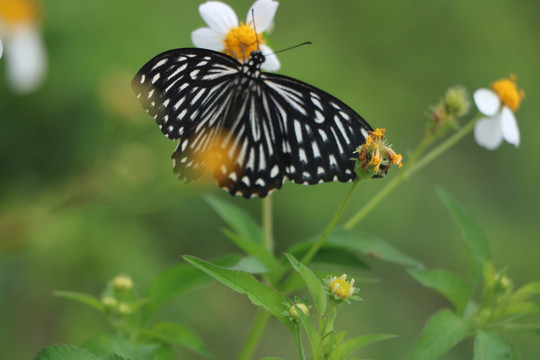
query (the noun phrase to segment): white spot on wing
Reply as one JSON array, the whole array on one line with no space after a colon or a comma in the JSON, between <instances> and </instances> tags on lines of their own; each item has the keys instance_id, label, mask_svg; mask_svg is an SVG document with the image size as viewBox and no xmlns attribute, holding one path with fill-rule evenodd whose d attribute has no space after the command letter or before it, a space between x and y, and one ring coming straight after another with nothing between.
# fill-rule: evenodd
<instances>
[{"instance_id":1,"label":"white spot on wing","mask_svg":"<svg viewBox=\"0 0 540 360\"><path fill-rule=\"evenodd\" d=\"M164 59L163 59L158 62L153 66L151 70L154 70L159 67L165 64L166 62L167 64L168 59L166 58Z\"/></svg>"},{"instance_id":2,"label":"white spot on wing","mask_svg":"<svg viewBox=\"0 0 540 360\"><path fill-rule=\"evenodd\" d=\"M277 165L274 165L271 170L270 172L270 176L273 178L277 176L279 173L279 169Z\"/></svg>"}]
</instances>

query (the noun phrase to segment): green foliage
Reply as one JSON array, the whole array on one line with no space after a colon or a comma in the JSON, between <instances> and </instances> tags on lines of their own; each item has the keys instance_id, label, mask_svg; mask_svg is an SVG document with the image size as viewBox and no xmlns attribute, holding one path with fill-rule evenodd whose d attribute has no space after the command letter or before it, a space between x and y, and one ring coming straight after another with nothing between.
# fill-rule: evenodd
<instances>
[{"instance_id":1,"label":"green foliage","mask_svg":"<svg viewBox=\"0 0 540 360\"><path fill-rule=\"evenodd\" d=\"M91 295L69 291L55 291L53 295L64 298L84 304L92 307L100 312L105 313L105 306L100 300L95 297Z\"/></svg>"},{"instance_id":2,"label":"green foliage","mask_svg":"<svg viewBox=\"0 0 540 360\"><path fill-rule=\"evenodd\" d=\"M287 297L267 285L263 284L250 274L242 271L223 268L194 257L184 255L184 259L194 266L201 270L226 286L237 292L248 296L252 303L265 309L275 316L290 329L292 328L290 320L282 315L283 309L283 303L288 301Z\"/></svg>"},{"instance_id":3,"label":"green foliage","mask_svg":"<svg viewBox=\"0 0 540 360\"><path fill-rule=\"evenodd\" d=\"M208 358L212 358L213 357L200 338L191 330L182 324L169 322L160 322L155 324L147 330L144 330L142 333L145 337L165 343L177 345L185 347Z\"/></svg>"},{"instance_id":4,"label":"green foliage","mask_svg":"<svg viewBox=\"0 0 540 360\"><path fill-rule=\"evenodd\" d=\"M291 254L285 254L290 263L294 270L298 272L303 278L312 297L316 307L319 317L323 317L326 311L327 301L326 295L321 282L319 278L307 267L294 258Z\"/></svg>"},{"instance_id":5,"label":"green foliage","mask_svg":"<svg viewBox=\"0 0 540 360\"><path fill-rule=\"evenodd\" d=\"M160 273L151 283L147 291L144 317L145 321L149 320L166 302L176 297L212 283L212 279L191 266L184 264L178 264L167 269ZM235 255L231 255L216 260L215 263L221 266L232 266L239 261L240 256Z\"/></svg>"},{"instance_id":6,"label":"green foliage","mask_svg":"<svg viewBox=\"0 0 540 360\"><path fill-rule=\"evenodd\" d=\"M122 360L125 358L118 356L109 356L99 357L84 349L78 348L73 346L59 345L52 345L41 350L39 354L35 358L35 360L98 360L96 359L103 360L117 360L115 359Z\"/></svg>"},{"instance_id":7,"label":"green foliage","mask_svg":"<svg viewBox=\"0 0 540 360\"><path fill-rule=\"evenodd\" d=\"M471 294L471 290L468 284L459 276L443 269L433 270L425 270L409 269L409 273L418 281L423 285L437 291L451 301L455 308L456 313L462 315L465 310Z\"/></svg>"},{"instance_id":8,"label":"green foliage","mask_svg":"<svg viewBox=\"0 0 540 360\"><path fill-rule=\"evenodd\" d=\"M479 331L475 337L474 346L474 360L517 360L519 357L516 351L513 347L505 338L502 334L483 331Z\"/></svg>"},{"instance_id":9,"label":"green foliage","mask_svg":"<svg viewBox=\"0 0 540 360\"><path fill-rule=\"evenodd\" d=\"M378 334L373 334L371 335L366 335L357 337L342 343L336 346L330 354L327 360L340 360L345 359L349 356L354 352L367 345L379 341L388 339L396 337L394 335Z\"/></svg>"},{"instance_id":10,"label":"green foliage","mask_svg":"<svg viewBox=\"0 0 540 360\"><path fill-rule=\"evenodd\" d=\"M410 360L423 360L436 359L460 342L468 335L472 328L471 324L465 321L447 309L439 312L432 316L428 321L421 336L413 347L409 357Z\"/></svg>"},{"instance_id":11,"label":"green foliage","mask_svg":"<svg viewBox=\"0 0 540 360\"><path fill-rule=\"evenodd\" d=\"M370 257L394 263L400 265L419 268L423 268L423 264L419 261L414 259L398 250L387 242L375 236L352 230L343 230L339 229L331 233L328 238L328 244L341 247L351 251L356 251Z\"/></svg>"},{"instance_id":12,"label":"green foliage","mask_svg":"<svg viewBox=\"0 0 540 360\"><path fill-rule=\"evenodd\" d=\"M481 230L474 220L457 205L444 190L438 189L437 193L461 230L463 239L466 247L469 261L469 270L471 281L473 285L481 279L482 269L485 263L491 261L491 256L488 242Z\"/></svg>"},{"instance_id":13,"label":"green foliage","mask_svg":"<svg viewBox=\"0 0 540 360\"><path fill-rule=\"evenodd\" d=\"M526 315L536 314L540 313L540 306L528 300L539 294L540 287L536 281L514 291L512 282L506 275L505 271L496 272L491 263L488 243L474 219L466 214L446 192L438 190L439 196L461 230L469 259L469 281L464 281L458 276L446 270L409 270L410 274L421 283L445 296L455 306L455 313L447 309L441 310L429 319L420 337L411 350L409 360L426 360L438 358L467 337L474 337L474 359L519 359L518 354L502 333L508 329L522 327L518 321ZM480 300L474 299L475 287L481 278L483 287ZM530 329L539 329L537 325Z\"/></svg>"}]
</instances>

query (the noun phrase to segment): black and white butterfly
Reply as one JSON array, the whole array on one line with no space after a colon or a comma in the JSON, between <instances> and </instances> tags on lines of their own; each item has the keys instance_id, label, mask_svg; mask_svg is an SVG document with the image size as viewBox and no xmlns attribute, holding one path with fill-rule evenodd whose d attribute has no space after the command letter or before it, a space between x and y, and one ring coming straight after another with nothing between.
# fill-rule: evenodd
<instances>
[{"instance_id":1,"label":"black and white butterfly","mask_svg":"<svg viewBox=\"0 0 540 360\"><path fill-rule=\"evenodd\" d=\"M242 63L222 53L200 48L182 48L161 53L144 65L132 81L132 87L144 109L153 117L163 133L171 140L180 140L172 156L175 172L186 181L194 180L206 170L212 171L217 183L231 194L246 197L264 197L274 190L281 188L285 178L295 183L308 184L336 181L346 182L355 179L353 153L357 147L364 144L372 128L361 116L339 100L323 91L300 81L286 76L259 71L266 57L257 50L250 54L249 61Z\"/></svg>"}]
</instances>

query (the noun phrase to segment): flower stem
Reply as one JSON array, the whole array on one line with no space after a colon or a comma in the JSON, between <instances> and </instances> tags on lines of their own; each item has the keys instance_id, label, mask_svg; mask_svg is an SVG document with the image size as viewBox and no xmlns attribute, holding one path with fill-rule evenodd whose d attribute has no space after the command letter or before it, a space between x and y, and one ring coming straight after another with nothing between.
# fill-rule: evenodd
<instances>
[{"instance_id":1,"label":"flower stem","mask_svg":"<svg viewBox=\"0 0 540 360\"><path fill-rule=\"evenodd\" d=\"M263 199L262 203L263 207L262 210L262 218L264 237L264 244L267 251L273 254L274 249L273 228L272 197L268 196Z\"/></svg>"},{"instance_id":2,"label":"flower stem","mask_svg":"<svg viewBox=\"0 0 540 360\"><path fill-rule=\"evenodd\" d=\"M326 241L328 237L331 232L336 226L344 211L347 205L351 199L355 189L360 181L354 181L345 198L337 211L323 232L300 261L306 266L313 258L321 247ZM283 283L281 287L282 291L286 293L290 291L293 282L293 278L289 276Z\"/></svg>"},{"instance_id":3,"label":"flower stem","mask_svg":"<svg viewBox=\"0 0 540 360\"><path fill-rule=\"evenodd\" d=\"M265 310L261 308L262 309L258 309L254 322L251 328L247 338L241 351L238 357L238 360L249 360L256 348L259 342L270 316L270 313Z\"/></svg>"},{"instance_id":4,"label":"flower stem","mask_svg":"<svg viewBox=\"0 0 540 360\"><path fill-rule=\"evenodd\" d=\"M409 172L406 172L408 177L409 176L421 169L447 150L454 145L466 135L472 131L478 119L480 118L481 114L478 114L468 123L446 140L409 168Z\"/></svg>"},{"instance_id":5,"label":"flower stem","mask_svg":"<svg viewBox=\"0 0 540 360\"><path fill-rule=\"evenodd\" d=\"M344 200L338 210L334 215L330 222L325 229L321 235L317 240L311 247L301 260L304 265L307 265L312 259L323 244L324 244L332 230L334 229L342 215L347 205L351 199L353 193L357 186L360 181L358 180L353 182L351 187Z\"/></svg>"},{"instance_id":6,"label":"flower stem","mask_svg":"<svg viewBox=\"0 0 540 360\"><path fill-rule=\"evenodd\" d=\"M471 132L480 116L477 115L458 131L441 143L419 160L417 160L424 150L431 142L431 138L425 137L420 143L411 157L409 162L405 168L391 180L369 201L343 225L345 230L350 230L359 222L380 202L391 193L391 191L399 185L403 180L408 178L428 164L447 150L454 145L466 135Z\"/></svg>"}]
</instances>

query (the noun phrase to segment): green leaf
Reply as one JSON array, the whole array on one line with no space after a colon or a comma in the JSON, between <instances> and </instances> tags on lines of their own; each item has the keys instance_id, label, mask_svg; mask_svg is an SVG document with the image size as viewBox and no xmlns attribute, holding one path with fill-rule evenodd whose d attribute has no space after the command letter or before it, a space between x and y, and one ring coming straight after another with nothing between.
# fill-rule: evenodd
<instances>
[{"instance_id":1,"label":"green leaf","mask_svg":"<svg viewBox=\"0 0 540 360\"><path fill-rule=\"evenodd\" d=\"M271 252L266 249L264 245L264 233L260 226L245 212L241 209L227 202L214 197L206 197L207 201L210 205L226 223L230 226L233 231L223 230L224 234L239 247L248 254L254 256L260 260L270 269L275 269L280 265Z\"/></svg>"},{"instance_id":2,"label":"green leaf","mask_svg":"<svg viewBox=\"0 0 540 360\"><path fill-rule=\"evenodd\" d=\"M338 246L324 244L315 255L311 261L310 264L319 263L323 263L335 265L363 268L368 268L369 266L365 263L363 259L354 252L348 249ZM302 242L292 246L288 251L297 258L302 258L313 244L313 242Z\"/></svg>"},{"instance_id":3,"label":"green leaf","mask_svg":"<svg viewBox=\"0 0 540 360\"><path fill-rule=\"evenodd\" d=\"M530 298L535 296L540 295L540 282L534 282L527 284L522 287L515 292L512 296L511 301L521 301L530 299Z\"/></svg>"},{"instance_id":4,"label":"green leaf","mask_svg":"<svg viewBox=\"0 0 540 360\"><path fill-rule=\"evenodd\" d=\"M458 314L463 314L470 296L470 287L458 276L445 270L440 269L438 270L424 270L410 269L409 272L413 277L423 285L432 289L440 293L452 302Z\"/></svg>"},{"instance_id":5,"label":"green leaf","mask_svg":"<svg viewBox=\"0 0 540 360\"><path fill-rule=\"evenodd\" d=\"M264 243L264 234L261 228L246 212L230 203L214 197L207 196L205 199L209 204L218 214L232 229L240 237L244 239L255 243L262 244Z\"/></svg>"},{"instance_id":6,"label":"green leaf","mask_svg":"<svg viewBox=\"0 0 540 360\"><path fill-rule=\"evenodd\" d=\"M223 231L225 235L239 247L243 250L248 254L253 256L258 259L269 269L274 269L280 266L279 261L265 248L263 244L259 243L238 235L225 229Z\"/></svg>"},{"instance_id":7,"label":"green leaf","mask_svg":"<svg viewBox=\"0 0 540 360\"><path fill-rule=\"evenodd\" d=\"M155 352L153 360L177 360L177 357L174 351L172 350L170 345L163 345Z\"/></svg>"},{"instance_id":8,"label":"green leaf","mask_svg":"<svg viewBox=\"0 0 540 360\"><path fill-rule=\"evenodd\" d=\"M116 354L125 357L126 359L141 360L153 360L156 353L160 346L159 344L142 343L140 344L134 343L120 336L111 336L102 334L85 343L83 347L101 357L109 356L112 354Z\"/></svg>"},{"instance_id":9,"label":"green leaf","mask_svg":"<svg viewBox=\"0 0 540 360\"><path fill-rule=\"evenodd\" d=\"M474 346L474 360L515 360L519 359L518 355L514 348L506 339L502 334L482 331L479 331L475 337Z\"/></svg>"},{"instance_id":10,"label":"green leaf","mask_svg":"<svg viewBox=\"0 0 540 360\"><path fill-rule=\"evenodd\" d=\"M404 254L383 240L376 237L352 230L339 230L339 229L332 232L327 239L328 244L359 252L372 257L386 261L406 266L420 268L424 267L422 263Z\"/></svg>"},{"instance_id":11,"label":"green leaf","mask_svg":"<svg viewBox=\"0 0 540 360\"><path fill-rule=\"evenodd\" d=\"M294 326L287 316L283 315L283 311L288 309L284 308L284 303L290 303L290 300L284 295L279 293L274 289L266 285L261 283L254 277L250 274L245 272L223 268L191 256L183 256L185 260L197 268L203 271L226 286L239 293L246 295L254 305L264 308L286 325L292 331Z\"/></svg>"},{"instance_id":12,"label":"green leaf","mask_svg":"<svg viewBox=\"0 0 540 360\"><path fill-rule=\"evenodd\" d=\"M322 359L323 349L322 344L322 340L317 330L313 324L310 320L308 316L306 316L300 308L296 307L297 312L299 316L299 320L305 329L309 339L312 352L312 359Z\"/></svg>"},{"instance_id":13,"label":"green leaf","mask_svg":"<svg viewBox=\"0 0 540 360\"><path fill-rule=\"evenodd\" d=\"M56 296L60 297L81 303L87 305L94 308L104 314L104 306L102 302L97 298L91 295L83 293L68 291L55 291L53 294Z\"/></svg>"},{"instance_id":14,"label":"green leaf","mask_svg":"<svg viewBox=\"0 0 540 360\"><path fill-rule=\"evenodd\" d=\"M240 259L238 263L233 266L232 269L244 271L253 274L265 274L269 272L269 270L260 260L253 256L245 256Z\"/></svg>"},{"instance_id":15,"label":"green leaf","mask_svg":"<svg viewBox=\"0 0 540 360\"><path fill-rule=\"evenodd\" d=\"M472 217L470 217L443 189L438 189L437 194L444 204L460 228L467 250L469 261L469 270L472 282L475 284L481 279L483 265L491 259L488 240L484 236L481 230Z\"/></svg>"},{"instance_id":16,"label":"green leaf","mask_svg":"<svg viewBox=\"0 0 540 360\"><path fill-rule=\"evenodd\" d=\"M523 302L510 303L501 313L499 316L520 316L533 314L540 313L540 306L534 303L528 302L523 301Z\"/></svg>"},{"instance_id":17,"label":"green leaf","mask_svg":"<svg viewBox=\"0 0 540 360\"><path fill-rule=\"evenodd\" d=\"M397 337L396 335L388 334L371 334L357 337L342 343L338 344L331 353L328 358L328 360L342 360L349 356L354 352L365 346L374 342L388 339Z\"/></svg>"},{"instance_id":18,"label":"green leaf","mask_svg":"<svg viewBox=\"0 0 540 360\"><path fill-rule=\"evenodd\" d=\"M163 304L173 298L210 284L214 279L201 272L189 265L185 264L178 264L165 270L158 275L149 286L147 293L147 302L145 306L144 320L148 321ZM216 264L228 267L232 266L240 260L240 255L231 255L222 258L215 261Z\"/></svg>"},{"instance_id":19,"label":"green leaf","mask_svg":"<svg viewBox=\"0 0 540 360\"><path fill-rule=\"evenodd\" d=\"M52 345L41 350L38 354L33 360L95 360L99 359L98 357L87 350L79 348L73 346L63 345Z\"/></svg>"},{"instance_id":20,"label":"green leaf","mask_svg":"<svg viewBox=\"0 0 540 360\"><path fill-rule=\"evenodd\" d=\"M444 309L431 317L428 321L421 336L414 345L410 354L409 360L424 360L435 359L442 355L464 339L469 333L471 329L471 325L462 319L458 317L448 309Z\"/></svg>"},{"instance_id":21,"label":"green leaf","mask_svg":"<svg viewBox=\"0 0 540 360\"><path fill-rule=\"evenodd\" d=\"M168 322L160 322L151 327L150 329L143 331L144 335L151 338L170 344L182 346L208 358L213 358L212 354L206 347L201 339L190 329L178 323Z\"/></svg>"},{"instance_id":22,"label":"green leaf","mask_svg":"<svg viewBox=\"0 0 540 360\"><path fill-rule=\"evenodd\" d=\"M282 358L278 357L265 357L261 359L259 360L283 360Z\"/></svg>"},{"instance_id":23,"label":"green leaf","mask_svg":"<svg viewBox=\"0 0 540 360\"><path fill-rule=\"evenodd\" d=\"M294 269L301 275L305 282L312 297L318 313L320 318L323 316L326 310L327 302L327 298L322 284L319 278L307 267L298 261L295 257L290 254L285 254L285 255L291 264Z\"/></svg>"}]
</instances>

